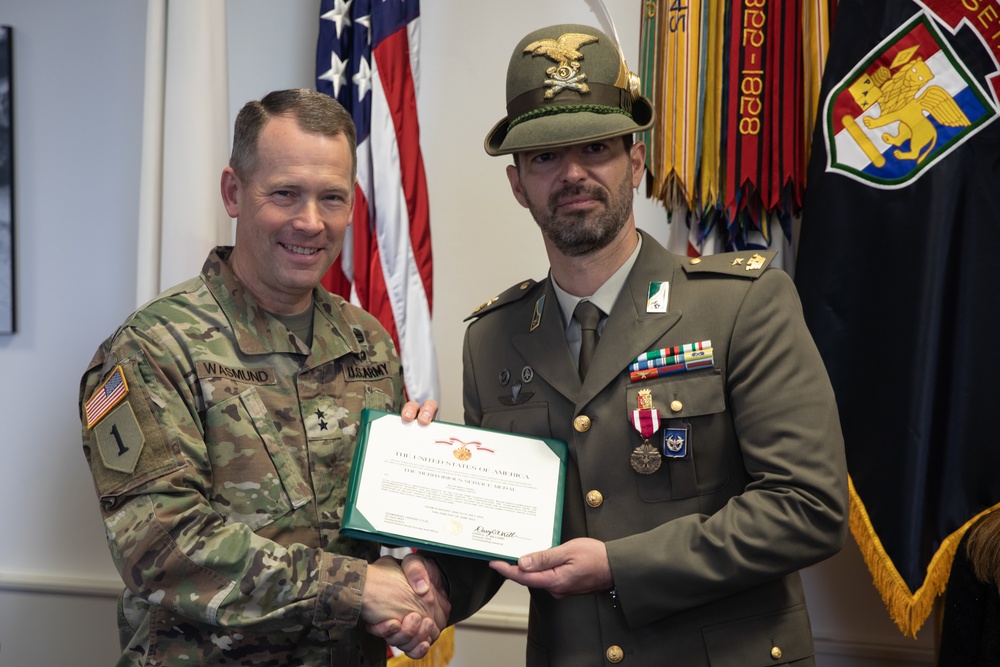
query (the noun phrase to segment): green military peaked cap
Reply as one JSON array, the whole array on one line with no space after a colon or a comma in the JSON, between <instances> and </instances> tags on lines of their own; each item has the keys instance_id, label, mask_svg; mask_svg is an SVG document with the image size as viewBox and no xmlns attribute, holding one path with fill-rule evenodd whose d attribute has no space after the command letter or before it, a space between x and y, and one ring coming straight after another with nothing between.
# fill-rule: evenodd
<instances>
[{"instance_id":1,"label":"green military peaked cap","mask_svg":"<svg viewBox=\"0 0 1000 667\"><path fill-rule=\"evenodd\" d=\"M646 130L653 125L652 103L640 94L639 77L628 70L623 57L613 40L600 30L585 25L563 24L536 30L522 39L513 52L507 71L506 97L507 115L492 128L485 141L485 151L492 156L605 139Z\"/></svg>"}]
</instances>

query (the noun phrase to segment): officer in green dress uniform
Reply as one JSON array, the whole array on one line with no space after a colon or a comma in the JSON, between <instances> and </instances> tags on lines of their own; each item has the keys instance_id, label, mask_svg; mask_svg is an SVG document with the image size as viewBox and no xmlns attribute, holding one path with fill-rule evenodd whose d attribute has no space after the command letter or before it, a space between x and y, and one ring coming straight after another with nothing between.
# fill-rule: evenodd
<instances>
[{"instance_id":1,"label":"officer in green dress uniform","mask_svg":"<svg viewBox=\"0 0 1000 667\"><path fill-rule=\"evenodd\" d=\"M799 570L837 553L845 539L848 495L843 442L834 396L823 364L804 323L796 292L787 274L769 267L775 253L761 250L689 259L669 252L635 226L631 197L641 180L646 150L631 135L652 126L652 109L613 41L600 31L585 25L558 25L531 32L515 47L507 73L507 116L488 132L486 153L514 156L506 172L515 198L530 211L541 230L551 269L543 280L522 282L488 301L472 315L464 343L464 410L468 425L566 440L569 450L560 546L524 556L515 564L418 554L403 562L411 582L429 581L450 595L453 623L463 620L487 603L506 577L531 589L526 665L753 665L814 664L814 647Z\"/></svg>"}]
</instances>

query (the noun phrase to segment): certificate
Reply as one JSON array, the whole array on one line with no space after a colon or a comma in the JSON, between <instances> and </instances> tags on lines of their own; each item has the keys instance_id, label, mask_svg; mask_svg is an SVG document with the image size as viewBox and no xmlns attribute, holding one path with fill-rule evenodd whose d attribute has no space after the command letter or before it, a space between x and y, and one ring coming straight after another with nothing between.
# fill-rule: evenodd
<instances>
[{"instance_id":1,"label":"certificate","mask_svg":"<svg viewBox=\"0 0 1000 667\"><path fill-rule=\"evenodd\" d=\"M522 555L558 545L560 538L567 446L562 440L530 437L436 421L427 426L403 422L398 414L364 409L351 470L341 533L350 537L478 558L514 561Z\"/></svg>"}]
</instances>

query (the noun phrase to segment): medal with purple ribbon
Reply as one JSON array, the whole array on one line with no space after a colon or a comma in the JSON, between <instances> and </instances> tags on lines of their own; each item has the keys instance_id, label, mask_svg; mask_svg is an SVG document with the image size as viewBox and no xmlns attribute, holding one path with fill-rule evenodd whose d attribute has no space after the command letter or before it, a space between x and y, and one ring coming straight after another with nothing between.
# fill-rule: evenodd
<instances>
[{"instance_id":1,"label":"medal with purple ribbon","mask_svg":"<svg viewBox=\"0 0 1000 667\"><path fill-rule=\"evenodd\" d=\"M651 389L644 389L639 391L638 398L638 409L632 411L631 418L632 425L644 439L643 444L635 448L631 454L631 465L638 474L652 474L660 468L661 462L661 455L659 449L650 445L649 440L660 428L659 411L652 407Z\"/></svg>"}]
</instances>

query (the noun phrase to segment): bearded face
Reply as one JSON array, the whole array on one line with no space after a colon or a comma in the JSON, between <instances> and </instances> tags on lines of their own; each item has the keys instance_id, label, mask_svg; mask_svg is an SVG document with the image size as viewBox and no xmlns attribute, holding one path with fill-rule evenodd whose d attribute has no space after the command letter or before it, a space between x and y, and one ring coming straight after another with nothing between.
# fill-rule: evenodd
<instances>
[{"instance_id":1,"label":"bearded face","mask_svg":"<svg viewBox=\"0 0 1000 667\"><path fill-rule=\"evenodd\" d=\"M628 221L632 206L632 190L633 172L631 163L626 160L627 168L619 172L620 177L606 186L593 179L587 179L583 182L563 183L545 196L539 196L537 189L526 187L522 190L524 201L543 234L564 256L575 257L583 256L604 248L614 240Z\"/></svg>"}]
</instances>

